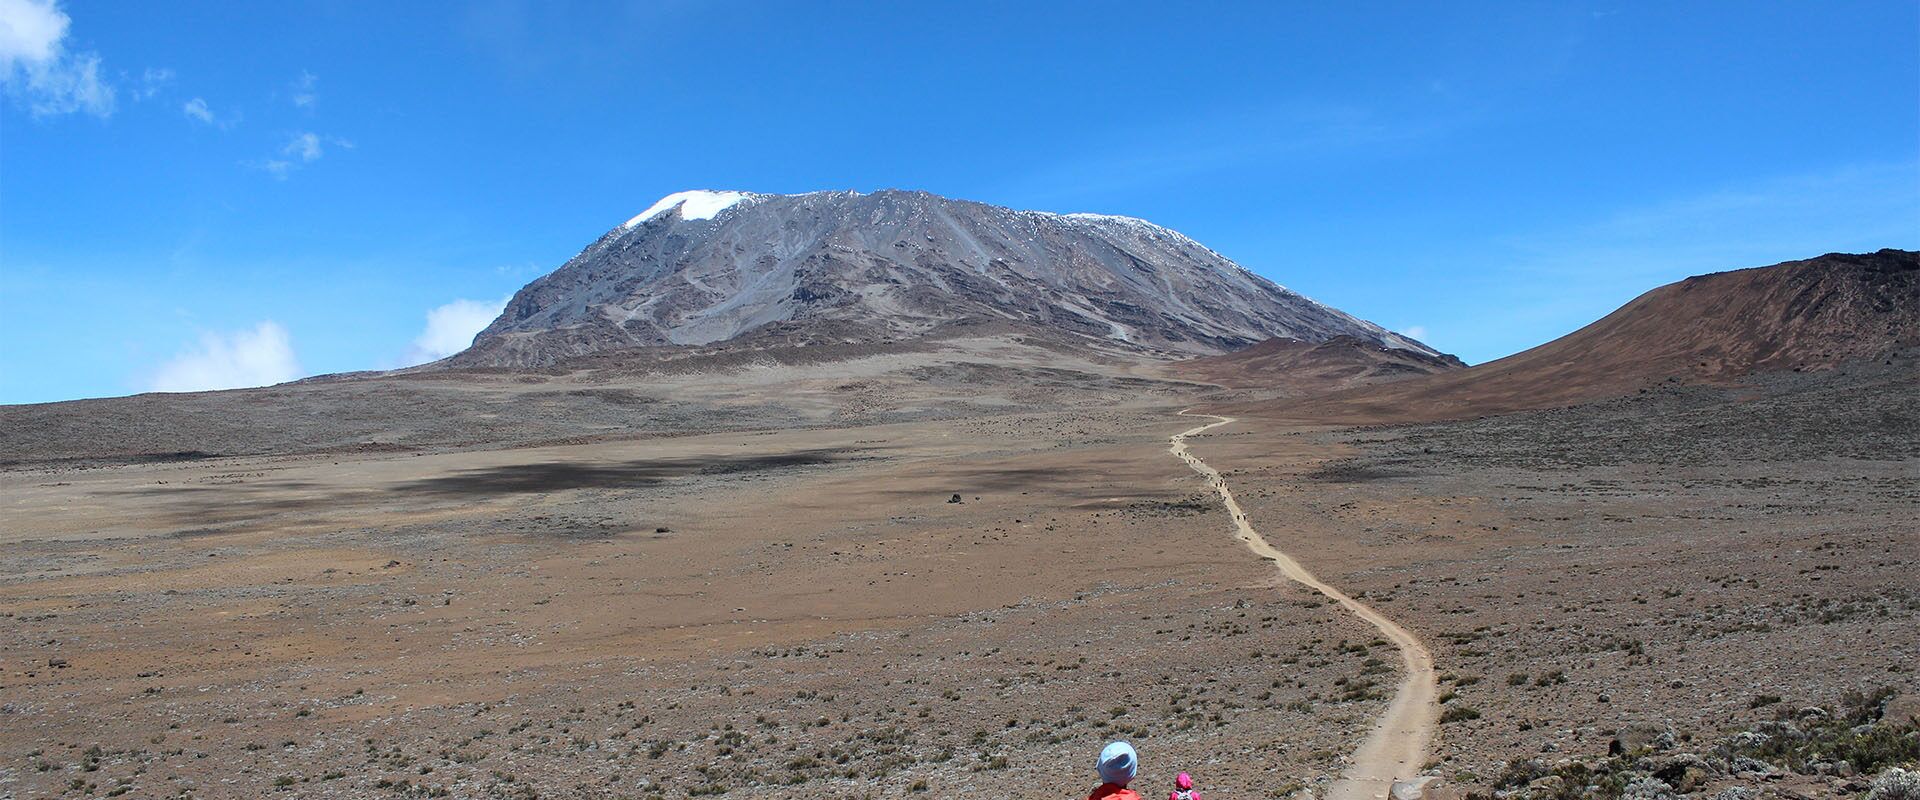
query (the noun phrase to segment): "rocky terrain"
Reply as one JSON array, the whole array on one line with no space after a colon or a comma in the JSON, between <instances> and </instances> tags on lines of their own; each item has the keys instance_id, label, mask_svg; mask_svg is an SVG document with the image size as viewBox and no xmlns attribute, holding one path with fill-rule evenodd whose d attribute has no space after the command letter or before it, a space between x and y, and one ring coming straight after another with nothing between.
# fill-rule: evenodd
<instances>
[{"instance_id":1,"label":"rocky terrain","mask_svg":"<svg viewBox=\"0 0 1920 800\"><path fill-rule=\"evenodd\" d=\"M11 525L0 583L1 720L0 791L37 796L579 796L893 796L1005 783L1052 795L1081 790L1086 752L1117 735L1152 743L1150 777L1197 769L1220 791L1325 782L1383 703L1392 664L1363 626L1280 584L1219 530L1225 517L1165 452L1166 435L1190 422L1159 412L1056 412L851 428L726 434L503 451L251 458L5 473Z\"/></svg>"},{"instance_id":2,"label":"rocky terrain","mask_svg":"<svg viewBox=\"0 0 1920 800\"><path fill-rule=\"evenodd\" d=\"M1701 798L1738 786L1750 797L1858 797L1877 772L1920 759L1920 734L1907 716L1920 698L1920 598L1913 520L1920 509L1920 394L1911 390L1920 368L1910 354L1818 373L1765 373L1732 386L1675 386L1592 404L1451 422L1331 429L1252 425L1201 450L1235 482L1251 517L1291 521L1297 550L1313 553L1323 575L1428 635L1446 690L1435 771L1463 790L1512 792L1557 774L1519 797L1668 796L1624 793L1629 783L1653 777ZM1822 735L1777 727L1778 720L1817 716L1854 720ZM1855 728L1877 720L1888 697L1904 698L1882 727ZM1625 759L1610 750L1627 733Z\"/></svg>"},{"instance_id":3,"label":"rocky terrain","mask_svg":"<svg viewBox=\"0 0 1920 800\"><path fill-rule=\"evenodd\" d=\"M1913 254L1880 252L1707 277L1660 289L1568 339L1475 369L1364 338L1274 343L1181 364L1137 340L1046 332L1018 319L971 321L885 341L828 341L858 329L806 318L706 346L623 343L532 368L468 363L251 390L0 408L0 797L893 797L987 792L1065 798L1086 792L1089 756L1112 737L1140 746L1146 790L1188 770L1210 797L1327 797L1408 674L1395 645L1334 601L1289 580L1235 537L1238 524L1419 638L1434 659L1438 732L1421 766L1429 798L1894 798L1920 759L1920 597L1913 520L1920 517L1920 361L1912 344ZM1233 519L1207 482L1167 449L1193 406L1239 417L1185 441L1231 488L1246 517ZM683 197L634 229L725 200ZM1763 347L1729 342L1771 330Z\"/></svg>"}]
</instances>

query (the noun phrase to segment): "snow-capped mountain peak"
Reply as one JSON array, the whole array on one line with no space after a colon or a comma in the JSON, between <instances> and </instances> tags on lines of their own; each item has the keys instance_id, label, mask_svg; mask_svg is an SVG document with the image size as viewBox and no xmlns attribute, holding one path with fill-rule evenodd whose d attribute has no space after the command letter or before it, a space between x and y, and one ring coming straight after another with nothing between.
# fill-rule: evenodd
<instances>
[{"instance_id":1,"label":"snow-capped mountain peak","mask_svg":"<svg viewBox=\"0 0 1920 800\"><path fill-rule=\"evenodd\" d=\"M828 191L791 195L701 190L672 193L515 295L501 315L457 361L480 364L544 364L572 356L624 348L703 345L772 332L809 341L854 342L910 339L986 322L1172 355L1221 353L1276 336L1316 343L1340 335L1432 355L1432 348L1286 290L1178 232L1134 217L1021 211L911 191Z\"/></svg>"}]
</instances>

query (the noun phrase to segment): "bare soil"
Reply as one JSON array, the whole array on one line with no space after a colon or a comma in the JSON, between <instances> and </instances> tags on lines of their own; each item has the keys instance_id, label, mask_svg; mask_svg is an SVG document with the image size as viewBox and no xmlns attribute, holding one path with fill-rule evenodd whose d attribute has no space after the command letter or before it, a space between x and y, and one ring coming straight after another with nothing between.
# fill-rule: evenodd
<instances>
[{"instance_id":1,"label":"bare soil","mask_svg":"<svg viewBox=\"0 0 1920 800\"><path fill-rule=\"evenodd\" d=\"M903 797L925 792L1065 798L1085 794L1099 745L1123 737L1141 748L1145 790L1189 770L1211 797L1323 796L1345 772L1409 674L1394 641L1248 550L1206 481L1167 453L1168 437L1195 426L1175 411L1209 394L1153 373L981 340L966 353L875 353L835 365L767 363L676 375L429 379L202 395L174 404L146 431L135 404L6 410L10 464L0 484L0 797L274 797ZM1920 405L1910 358L1705 387L1666 386L1588 405L1440 423L1350 426L1250 417L1190 437L1190 451L1222 474L1258 535L1331 587L1405 628L1432 652L1441 722L1421 767L1463 790L1494 792L1517 760L1599 758L1628 731L1655 728L1696 749L1803 705L1837 706L1849 691L1920 695L1920 579L1916 579ZM1742 785L1777 796L1858 796L1862 776L1715 774L1696 794ZM369 392L368 415L313 416L351 392ZM441 393L383 418L373 411L424 386ZM465 423L503 429L461 439Z\"/></svg>"}]
</instances>

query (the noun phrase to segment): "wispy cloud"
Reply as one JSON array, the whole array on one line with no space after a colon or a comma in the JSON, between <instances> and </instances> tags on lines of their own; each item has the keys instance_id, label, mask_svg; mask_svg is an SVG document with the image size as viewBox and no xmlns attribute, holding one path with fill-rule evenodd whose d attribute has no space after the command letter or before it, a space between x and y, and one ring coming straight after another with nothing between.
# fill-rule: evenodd
<instances>
[{"instance_id":1,"label":"wispy cloud","mask_svg":"<svg viewBox=\"0 0 1920 800\"><path fill-rule=\"evenodd\" d=\"M509 298L502 298L496 301L480 301L460 299L427 311L425 327L409 346L400 366L410 366L441 359L462 351L471 345L475 336L489 325L503 310Z\"/></svg>"},{"instance_id":2,"label":"wispy cloud","mask_svg":"<svg viewBox=\"0 0 1920 800\"><path fill-rule=\"evenodd\" d=\"M175 74L171 69L161 68L147 68L132 88L131 93L135 100L142 101L152 99L173 82Z\"/></svg>"},{"instance_id":3,"label":"wispy cloud","mask_svg":"<svg viewBox=\"0 0 1920 800\"><path fill-rule=\"evenodd\" d=\"M287 156L296 157L303 162L309 162L316 161L324 155L324 150L319 135L311 132L297 133L282 149L282 154Z\"/></svg>"},{"instance_id":4,"label":"wispy cloud","mask_svg":"<svg viewBox=\"0 0 1920 800\"><path fill-rule=\"evenodd\" d=\"M269 173L277 179L284 180L296 169L317 161L325 156L328 147L350 149L355 145L346 139L309 132L297 132L283 145L274 157L245 163L249 166Z\"/></svg>"},{"instance_id":5,"label":"wispy cloud","mask_svg":"<svg viewBox=\"0 0 1920 800\"><path fill-rule=\"evenodd\" d=\"M96 52L69 53L64 46L71 21L54 0L0 0L0 80L10 98L25 105L36 118L83 112L102 118L111 116L115 108L115 89L101 77L101 60Z\"/></svg>"},{"instance_id":6,"label":"wispy cloud","mask_svg":"<svg viewBox=\"0 0 1920 800\"><path fill-rule=\"evenodd\" d=\"M148 385L149 392L187 392L262 386L285 382L300 377L301 372L288 332L276 322L262 321L252 329L225 333L213 332L203 333L197 345L185 349L157 369Z\"/></svg>"},{"instance_id":7,"label":"wispy cloud","mask_svg":"<svg viewBox=\"0 0 1920 800\"><path fill-rule=\"evenodd\" d=\"M1855 164L1743 182L1628 206L1585 220L1496 237L1469 253L1436 256L1436 267L1453 275L1454 288L1472 295L1478 304L1438 306L1425 313L1440 315L1428 324L1444 324L1447 341L1468 361L1490 360L1557 337L1601 317L1645 291L1693 275L1808 258L1831 252L1862 252L1888 247L1910 249L1920 246L1920 162ZM1485 307L1499 307L1499 314L1484 314Z\"/></svg>"},{"instance_id":8,"label":"wispy cloud","mask_svg":"<svg viewBox=\"0 0 1920 800\"><path fill-rule=\"evenodd\" d=\"M1500 242L1517 254L1516 262L1531 272L1569 278L1593 278L1609 282L1624 278L1675 279L1700 272L1766 264L1838 250L1862 250L1920 245L1920 165L1919 161L1853 164L1724 186L1712 191L1675 197L1626 208L1584 224L1508 237Z\"/></svg>"},{"instance_id":9,"label":"wispy cloud","mask_svg":"<svg viewBox=\"0 0 1920 800\"><path fill-rule=\"evenodd\" d=\"M318 77L309 71L302 70L301 74L291 83L291 101L294 106L304 109L311 110L315 107L317 100L316 88Z\"/></svg>"},{"instance_id":10,"label":"wispy cloud","mask_svg":"<svg viewBox=\"0 0 1920 800\"><path fill-rule=\"evenodd\" d=\"M1114 193L1151 187L1188 184L1201 177L1249 168L1327 158L1357 151L1387 151L1396 146L1444 134L1466 123L1464 117L1391 113L1363 106L1301 102L1264 109L1239 109L1175 121L1149 121L1105 134L1101 141L1073 143L1058 160L1041 164L996 194L1030 206L1069 206Z\"/></svg>"},{"instance_id":11,"label":"wispy cloud","mask_svg":"<svg viewBox=\"0 0 1920 800\"><path fill-rule=\"evenodd\" d=\"M183 104L182 110L185 115L204 124L213 124L216 120L205 100L199 97L195 97Z\"/></svg>"}]
</instances>

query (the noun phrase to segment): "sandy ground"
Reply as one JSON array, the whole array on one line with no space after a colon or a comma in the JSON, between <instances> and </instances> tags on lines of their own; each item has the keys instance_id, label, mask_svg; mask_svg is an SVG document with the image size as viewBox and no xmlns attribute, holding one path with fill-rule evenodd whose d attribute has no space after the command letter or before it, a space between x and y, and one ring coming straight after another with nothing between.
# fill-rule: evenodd
<instances>
[{"instance_id":1,"label":"sandy ground","mask_svg":"<svg viewBox=\"0 0 1920 800\"><path fill-rule=\"evenodd\" d=\"M1166 440L1188 421L1159 410L1004 416L988 419L445 454L240 459L4 475L7 530L0 612L6 614L1 790L23 798L128 791L139 796L364 796L396 790L471 796L685 796L696 793L901 796L923 787L1008 786L1019 797L1084 792L1091 755L1109 738L1129 738L1143 748L1146 786L1188 769L1218 791L1249 794L1328 782L1384 706L1385 692L1353 689L1362 681L1392 682L1392 655L1364 624L1282 580L1240 546L1202 481L1166 454Z\"/></svg>"},{"instance_id":2,"label":"sandy ground","mask_svg":"<svg viewBox=\"0 0 1920 800\"><path fill-rule=\"evenodd\" d=\"M402 446L339 449L358 432L307 420L287 438L297 454L15 464L0 481L0 797L475 797L910 796L923 791L1055 798L1084 795L1099 745L1125 737L1143 752L1142 789L1163 790L1182 769L1218 798L1327 794L1341 775L1365 773L1354 757L1421 664L1338 599L1375 610L1430 650L1441 717L1421 770L1485 791L1514 759L1597 755L1628 728L1652 726L1701 745L1777 711L1883 687L1915 695L1920 605L1915 559L1920 423L1909 372L1795 376L1728 389L1665 389L1589 406L1431 425L1342 428L1252 418L1194 433L1177 387L1024 368L914 362L915 381L808 374L792 395L772 393L750 373L708 382L729 396L651 432L643 383L601 386L584 398L544 383L525 389L557 402L590 402L598 435L527 422L535 446L472 448L438 435L427 411L401 421ZM1169 436L1221 474L1251 526L1247 542L1205 479L1168 454ZM1295 583L1246 547L1262 540L1338 596ZM1837 777L1759 785L1815 797L1859 794ZM560 407L541 418L579 424Z\"/></svg>"}]
</instances>

